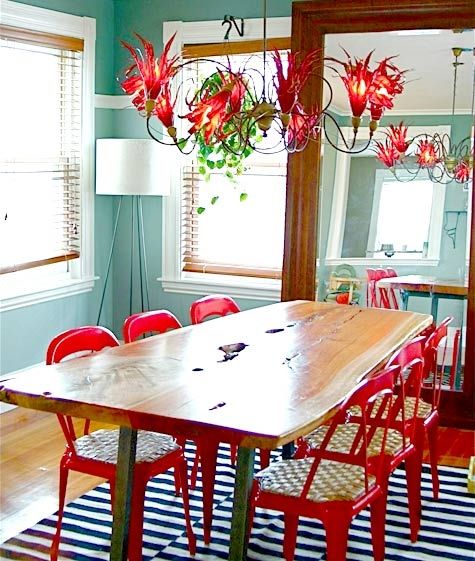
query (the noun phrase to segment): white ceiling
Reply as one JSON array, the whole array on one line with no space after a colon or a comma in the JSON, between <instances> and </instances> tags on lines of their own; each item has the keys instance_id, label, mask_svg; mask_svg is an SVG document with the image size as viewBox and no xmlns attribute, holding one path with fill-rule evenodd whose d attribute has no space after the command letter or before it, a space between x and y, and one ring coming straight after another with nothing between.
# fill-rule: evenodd
<instances>
[{"instance_id":1,"label":"white ceiling","mask_svg":"<svg viewBox=\"0 0 475 561\"><path fill-rule=\"evenodd\" d=\"M363 58L374 49L372 57L373 65L385 57L397 55L393 62L402 70L406 70L406 84L403 93L395 98L394 109L390 111L391 115L404 114L446 114L452 112L453 74L453 56L452 47L461 47L467 49L458 59L465 64L458 66L456 106L456 113L471 113L473 104L474 76L474 60L475 34L473 29L457 33L449 30L432 30L429 35L426 30L416 35L412 32L390 32L359 34L344 34L326 35L325 56L331 56L343 61L347 58L341 47L345 48L352 56ZM348 114L349 108L345 90L341 80L335 77L335 73L326 68L325 77L331 81L334 91L334 98L332 105L339 113Z\"/></svg>"}]
</instances>

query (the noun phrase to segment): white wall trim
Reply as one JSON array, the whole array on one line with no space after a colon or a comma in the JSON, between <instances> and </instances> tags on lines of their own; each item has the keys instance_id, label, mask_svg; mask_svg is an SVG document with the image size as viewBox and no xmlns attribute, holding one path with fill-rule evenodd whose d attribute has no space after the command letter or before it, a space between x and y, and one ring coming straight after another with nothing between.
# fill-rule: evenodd
<instances>
[{"instance_id":1,"label":"white wall trim","mask_svg":"<svg viewBox=\"0 0 475 561\"><path fill-rule=\"evenodd\" d=\"M381 267L392 266L406 266L429 267L436 267L440 264L438 259L401 259L396 257L388 258L383 257L367 258L349 258L328 258L324 261L326 265L332 265L349 264L353 266Z\"/></svg>"},{"instance_id":2,"label":"white wall trim","mask_svg":"<svg viewBox=\"0 0 475 561\"><path fill-rule=\"evenodd\" d=\"M91 291L94 287L94 282L99 277L91 277L80 279L68 279L55 284L49 283L49 286L45 287L37 286L27 292L10 296L3 297L0 301L0 312L4 312L32 305L72 296Z\"/></svg>"},{"instance_id":3,"label":"white wall trim","mask_svg":"<svg viewBox=\"0 0 475 561\"><path fill-rule=\"evenodd\" d=\"M96 109L112 109L116 110L129 109L135 109L128 95L117 95L95 94L94 100L94 104Z\"/></svg>"}]
</instances>

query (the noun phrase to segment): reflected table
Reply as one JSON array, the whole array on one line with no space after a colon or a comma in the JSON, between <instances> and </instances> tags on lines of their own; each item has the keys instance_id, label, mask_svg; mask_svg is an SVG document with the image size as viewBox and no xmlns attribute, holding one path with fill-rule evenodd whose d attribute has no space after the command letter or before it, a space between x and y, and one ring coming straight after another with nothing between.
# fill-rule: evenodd
<instances>
[{"instance_id":1,"label":"reflected table","mask_svg":"<svg viewBox=\"0 0 475 561\"><path fill-rule=\"evenodd\" d=\"M370 309L309 301L293 301L270 305L187 327L51 366L38 366L0 384L0 400L23 407L66 414L120 425L120 434L114 514L110 558L115 561L127 559L128 524L137 430L145 429L212 443L227 442L239 446L236 473L229 553L229 560L245 560L247 544L246 532L255 448L274 449L308 433L329 418L348 392L365 376L382 366L393 352L431 323L431 316L412 312ZM213 484L212 480L204 493L204 525L209 534L211 527ZM220 347L235 343L245 343L233 357L224 354Z\"/></svg>"},{"instance_id":2,"label":"reflected table","mask_svg":"<svg viewBox=\"0 0 475 561\"><path fill-rule=\"evenodd\" d=\"M408 309L408 301L410 296L427 297L431 297L431 314L435 322L437 322L438 308L439 298L463 300L467 298L468 292L468 282L454 279L439 279L435 277L416 275L407 275L382 279L377 283L379 287L388 288L399 289L401 293L401 297L404 311Z\"/></svg>"}]
</instances>

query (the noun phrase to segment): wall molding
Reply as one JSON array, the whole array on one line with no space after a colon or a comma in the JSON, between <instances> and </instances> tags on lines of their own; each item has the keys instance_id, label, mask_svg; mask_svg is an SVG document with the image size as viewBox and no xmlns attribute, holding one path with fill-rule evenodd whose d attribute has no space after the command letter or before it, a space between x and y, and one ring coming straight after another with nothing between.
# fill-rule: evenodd
<instances>
[{"instance_id":1,"label":"wall molding","mask_svg":"<svg viewBox=\"0 0 475 561\"><path fill-rule=\"evenodd\" d=\"M95 94L94 100L94 104L96 109L113 109L117 110L124 109L135 109L131 103L129 96L125 95L117 95Z\"/></svg>"}]
</instances>

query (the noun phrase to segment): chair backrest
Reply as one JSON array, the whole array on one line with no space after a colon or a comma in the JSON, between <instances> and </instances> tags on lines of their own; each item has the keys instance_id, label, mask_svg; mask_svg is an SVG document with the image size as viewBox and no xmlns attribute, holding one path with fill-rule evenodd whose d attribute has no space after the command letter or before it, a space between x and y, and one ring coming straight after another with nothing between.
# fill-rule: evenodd
<instances>
[{"instance_id":1,"label":"chair backrest","mask_svg":"<svg viewBox=\"0 0 475 561\"><path fill-rule=\"evenodd\" d=\"M127 317L123 326L123 335L125 343L129 343L135 340L142 335L146 333L164 333L169 330L172 330L183 327L174 314L166 310L154 310L146 312L140 312Z\"/></svg>"},{"instance_id":2,"label":"chair backrest","mask_svg":"<svg viewBox=\"0 0 475 561\"><path fill-rule=\"evenodd\" d=\"M447 363L448 341L448 325L453 321L453 317L446 317L435 329L426 340L424 347L424 365L423 386L424 390L429 390L430 394L429 398L433 408L437 407L440 399L440 395ZM452 379L452 372L450 375Z\"/></svg>"},{"instance_id":3,"label":"chair backrest","mask_svg":"<svg viewBox=\"0 0 475 561\"><path fill-rule=\"evenodd\" d=\"M94 352L99 351L107 347L119 346L119 342L115 335L107 328L100 326L81 326L83 327L74 328L61 333L54 338L48 345L46 356L46 364L50 365L61 361L68 356L84 351Z\"/></svg>"},{"instance_id":4,"label":"chair backrest","mask_svg":"<svg viewBox=\"0 0 475 561\"><path fill-rule=\"evenodd\" d=\"M379 280L389 277L387 270L382 268L377 268L374 274L374 280L375 288L377 295L377 300L379 304L379 307L390 309L391 305L389 298L389 292L387 288L379 286L377 284Z\"/></svg>"},{"instance_id":5,"label":"chair backrest","mask_svg":"<svg viewBox=\"0 0 475 561\"><path fill-rule=\"evenodd\" d=\"M401 369L395 381L396 392L397 396L392 411L392 418L389 426L398 428L405 438L403 439L406 443L406 437L413 443L423 376L424 372L424 356L423 351L425 338L419 336L409 341L393 354L387 363L387 367L398 365ZM406 407L405 402L406 397L410 397L414 398L414 406L409 412Z\"/></svg>"},{"instance_id":6,"label":"chair backrest","mask_svg":"<svg viewBox=\"0 0 475 561\"><path fill-rule=\"evenodd\" d=\"M364 380L354 388L340 406L337 412L331 420L327 431L321 444L315 452L316 456L308 475L301 494L302 500L307 496L321 460L325 459L363 466L365 470L365 489L367 493L370 489L370 473L376 473L378 483L382 474L383 462L383 453L385 449L387 431L389 423L388 409L392 406L394 379L400 370L399 366L395 365L379 372L375 375ZM356 409L362 413L357 415L359 427L355 434L352 445L347 451L336 451L328 446L338 426L344 424L353 416ZM370 458L368 452L368 446L376 428L384 428L379 454L372 453Z\"/></svg>"},{"instance_id":7,"label":"chair backrest","mask_svg":"<svg viewBox=\"0 0 475 561\"><path fill-rule=\"evenodd\" d=\"M109 329L101 326L85 326L74 328L61 333L54 338L48 346L46 356L46 364L51 365L60 362L69 356L74 355L80 352L95 352L100 351L107 347L112 347L119 346L119 341ZM57 414L57 417L63 431L69 449L71 454L75 454L74 442L77 438L72 417L65 415ZM86 419L84 425L83 434L89 434L90 420Z\"/></svg>"},{"instance_id":8,"label":"chair backrest","mask_svg":"<svg viewBox=\"0 0 475 561\"><path fill-rule=\"evenodd\" d=\"M197 324L212 316L226 316L224 315L240 312L240 309L236 303L231 297L224 295L209 295L197 300L191 304L190 311L190 316L192 324Z\"/></svg>"},{"instance_id":9,"label":"chair backrest","mask_svg":"<svg viewBox=\"0 0 475 561\"><path fill-rule=\"evenodd\" d=\"M398 299L396 295L395 289L391 287L388 290L390 302L390 307L394 309L399 309L399 303ZM388 267L386 269L387 277L389 278L398 276L398 274L394 268Z\"/></svg>"},{"instance_id":10,"label":"chair backrest","mask_svg":"<svg viewBox=\"0 0 475 561\"><path fill-rule=\"evenodd\" d=\"M375 275L376 269L370 268L366 269L367 277L367 286L366 299L366 303L368 307L377 307L378 305L376 292L375 279Z\"/></svg>"}]
</instances>

